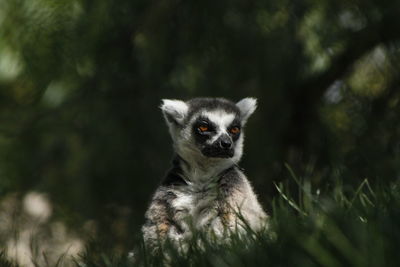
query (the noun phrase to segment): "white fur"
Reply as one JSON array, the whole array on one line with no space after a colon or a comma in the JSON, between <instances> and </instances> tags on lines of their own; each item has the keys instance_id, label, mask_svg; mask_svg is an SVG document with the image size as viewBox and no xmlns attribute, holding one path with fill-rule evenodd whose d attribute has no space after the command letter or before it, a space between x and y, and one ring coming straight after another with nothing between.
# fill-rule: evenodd
<instances>
[{"instance_id":1,"label":"white fur","mask_svg":"<svg viewBox=\"0 0 400 267\"><path fill-rule=\"evenodd\" d=\"M218 183L192 183L185 187L180 187L174 188L174 192L178 197L171 203L176 211L181 211L179 215L181 223L180 226L184 229L190 229L191 226L199 230L207 230L221 237L227 229L222 222L220 216L218 216L218 208L215 203L218 197ZM242 214L251 228L255 230L265 229L267 225L267 216L260 205L246 177L241 172L240 174L243 178L244 184L237 192L228 199L228 202L236 212ZM230 230L243 230L247 228L240 219L236 217L236 220L231 221ZM178 240L179 239L191 237L191 231L187 231L184 235L177 233L170 233L169 237Z\"/></svg>"},{"instance_id":2,"label":"white fur","mask_svg":"<svg viewBox=\"0 0 400 267\"><path fill-rule=\"evenodd\" d=\"M227 127L231 124L235 117L235 114L225 112L220 110L215 110L217 111L205 111L201 112L202 116L206 117L217 126L217 130L216 128L217 133L213 138L208 141L209 145L215 142L223 133L227 133Z\"/></svg>"},{"instance_id":3,"label":"white fur","mask_svg":"<svg viewBox=\"0 0 400 267\"><path fill-rule=\"evenodd\" d=\"M173 204L173 207L177 210L183 210L188 209L193 206L193 197L191 194L179 193L181 194L177 194L177 197L172 204Z\"/></svg>"},{"instance_id":4,"label":"white fur","mask_svg":"<svg viewBox=\"0 0 400 267\"><path fill-rule=\"evenodd\" d=\"M257 99L253 98L245 98L236 103L236 105L239 109L241 113L242 119L242 124L244 125L252 113L256 110L257 106Z\"/></svg>"},{"instance_id":5,"label":"white fur","mask_svg":"<svg viewBox=\"0 0 400 267\"><path fill-rule=\"evenodd\" d=\"M199 229L205 226L217 218L217 211L215 208L215 202L218 196L217 183L215 182L205 182L203 183L198 182L194 183L189 183L187 187L181 188L176 188L173 192L178 196L172 203L173 207L178 211L183 211L180 215L183 223L180 227L187 229L192 225Z\"/></svg>"},{"instance_id":6,"label":"white fur","mask_svg":"<svg viewBox=\"0 0 400 267\"><path fill-rule=\"evenodd\" d=\"M161 108L166 119L168 124L172 123L169 121L169 117L173 118L176 122L181 124L187 114L188 110L188 105L183 101L179 100L175 100L163 99L163 104L162 102Z\"/></svg>"},{"instance_id":7,"label":"white fur","mask_svg":"<svg viewBox=\"0 0 400 267\"><path fill-rule=\"evenodd\" d=\"M179 100L174 100L164 99L162 100L162 104L160 107L163 113L163 114L168 126L170 134L175 144L177 138L179 134L179 127L175 124L182 125L184 120L187 115L188 110L189 108L187 104L183 101Z\"/></svg>"},{"instance_id":8,"label":"white fur","mask_svg":"<svg viewBox=\"0 0 400 267\"><path fill-rule=\"evenodd\" d=\"M209 119L210 121L214 123L221 128L225 128L229 126L231 124L235 117L235 114L231 113L226 113L225 111L221 110L217 110L213 111L203 111L201 114Z\"/></svg>"}]
</instances>

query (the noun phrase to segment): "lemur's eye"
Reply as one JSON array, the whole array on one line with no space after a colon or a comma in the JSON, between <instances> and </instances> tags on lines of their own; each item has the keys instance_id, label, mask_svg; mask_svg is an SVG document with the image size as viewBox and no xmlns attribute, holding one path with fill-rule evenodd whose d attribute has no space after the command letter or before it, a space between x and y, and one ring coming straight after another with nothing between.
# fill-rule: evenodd
<instances>
[{"instance_id":1,"label":"lemur's eye","mask_svg":"<svg viewBox=\"0 0 400 267\"><path fill-rule=\"evenodd\" d=\"M198 130L201 132L205 132L209 130L209 127L206 125L202 125L198 127Z\"/></svg>"},{"instance_id":2,"label":"lemur's eye","mask_svg":"<svg viewBox=\"0 0 400 267\"><path fill-rule=\"evenodd\" d=\"M230 127L229 132L233 134L237 134L240 133L240 128L236 126L235 126L231 128Z\"/></svg>"}]
</instances>

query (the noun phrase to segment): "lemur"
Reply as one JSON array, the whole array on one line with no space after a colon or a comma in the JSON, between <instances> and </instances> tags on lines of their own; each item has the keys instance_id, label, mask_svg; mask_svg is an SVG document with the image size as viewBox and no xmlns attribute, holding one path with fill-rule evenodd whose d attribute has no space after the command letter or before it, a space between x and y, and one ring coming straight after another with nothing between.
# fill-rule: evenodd
<instances>
[{"instance_id":1,"label":"lemur","mask_svg":"<svg viewBox=\"0 0 400 267\"><path fill-rule=\"evenodd\" d=\"M245 232L244 220L246 225L256 232L266 228L268 216L262 208L247 178L237 164L242 156L244 134L243 129L249 117L256 110L257 102L255 98L244 98L236 104L223 98L195 98L188 101L162 99L161 108L171 135L176 156L173 161L173 165L156 191L145 215L145 223L142 228L145 244L153 249L167 239L172 240L176 245L191 237L194 230L211 232L218 237L229 236L231 232L240 231Z\"/></svg>"}]
</instances>

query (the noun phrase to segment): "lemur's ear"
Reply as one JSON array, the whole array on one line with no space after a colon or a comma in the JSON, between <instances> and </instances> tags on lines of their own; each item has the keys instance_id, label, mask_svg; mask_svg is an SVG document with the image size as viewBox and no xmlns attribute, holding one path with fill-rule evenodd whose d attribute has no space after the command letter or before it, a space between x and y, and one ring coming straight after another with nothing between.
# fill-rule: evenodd
<instances>
[{"instance_id":1,"label":"lemur's ear","mask_svg":"<svg viewBox=\"0 0 400 267\"><path fill-rule=\"evenodd\" d=\"M175 123L179 125L181 125L188 112L188 105L184 102L179 100L175 100L163 99L160 107L168 124L171 124Z\"/></svg>"},{"instance_id":2,"label":"lemur's ear","mask_svg":"<svg viewBox=\"0 0 400 267\"><path fill-rule=\"evenodd\" d=\"M241 115L242 124L245 124L247 120L257 107L257 99L253 98L245 98L236 103L236 106L239 108Z\"/></svg>"}]
</instances>

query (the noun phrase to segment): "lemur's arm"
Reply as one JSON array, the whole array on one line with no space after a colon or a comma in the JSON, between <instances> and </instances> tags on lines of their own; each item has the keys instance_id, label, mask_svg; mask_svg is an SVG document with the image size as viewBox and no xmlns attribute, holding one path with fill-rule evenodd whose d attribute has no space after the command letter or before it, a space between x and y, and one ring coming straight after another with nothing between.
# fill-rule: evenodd
<instances>
[{"instance_id":1,"label":"lemur's arm","mask_svg":"<svg viewBox=\"0 0 400 267\"><path fill-rule=\"evenodd\" d=\"M224 196L225 208L223 213L224 224L234 228L238 225L242 225L247 224L252 230L257 231L264 229L266 226L268 217L260 205L250 183L247 178L240 169L235 168L224 175L221 179L220 185ZM242 222L244 218L246 221Z\"/></svg>"},{"instance_id":2,"label":"lemur's arm","mask_svg":"<svg viewBox=\"0 0 400 267\"><path fill-rule=\"evenodd\" d=\"M172 241L177 241L178 243L187 229L183 223L185 222L183 213L175 208L172 203L177 197L172 188L168 186L160 186L153 197L152 201L145 215L146 221L142 228L143 235L147 246L154 248L158 247L162 243L168 238Z\"/></svg>"},{"instance_id":3,"label":"lemur's arm","mask_svg":"<svg viewBox=\"0 0 400 267\"><path fill-rule=\"evenodd\" d=\"M164 242L171 226L171 222L169 216L169 204L167 200L164 196L164 191L159 189L155 194L147 211L145 215L145 223L142 228L143 235L147 246L154 248L156 248L159 244Z\"/></svg>"}]
</instances>

